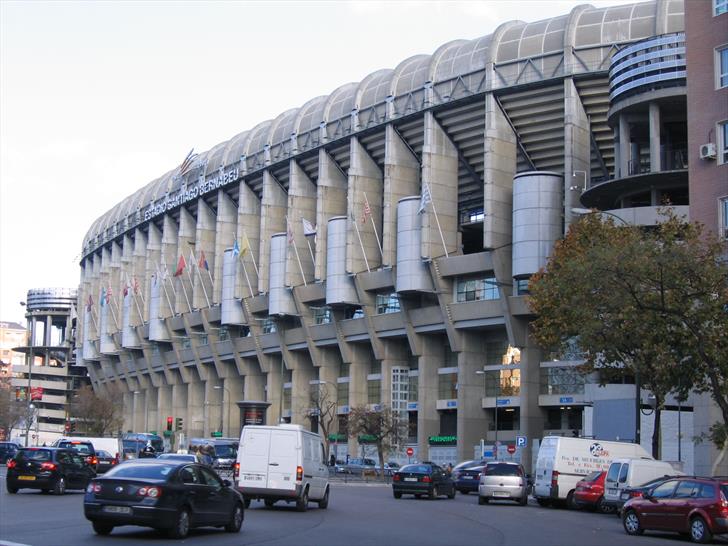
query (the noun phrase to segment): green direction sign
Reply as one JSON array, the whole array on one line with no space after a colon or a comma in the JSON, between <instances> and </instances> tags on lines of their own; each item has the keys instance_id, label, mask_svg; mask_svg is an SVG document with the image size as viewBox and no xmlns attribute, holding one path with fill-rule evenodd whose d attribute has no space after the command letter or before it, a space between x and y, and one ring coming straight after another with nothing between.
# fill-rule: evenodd
<instances>
[{"instance_id":1,"label":"green direction sign","mask_svg":"<svg viewBox=\"0 0 728 546\"><path fill-rule=\"evenodd\" d=\"M220 431L214 431L211 433L211 437L217 438L221 438L223 435L224 434Z\"/></svg>"},{"instance_id":2,"label":"green direction sign","mask_svg":"<svg viewBox=\"0 0 728 546\"><path fill-rule=\"evenodd\" d=\"M346 442L347 440L347 436L343 434L339 433L337 434L329 434L328 439L333 442Z\"/></svg>"},{"instance_id":3,"label":"green direction sign","mask_svg":"<svg viewBox=\"0 0 728 546\"><path fill-rule=\"evenodd\" d=\"M429 436L429 445L438 446L451 446L457 444L457 436Z\"/></svg>"}]
</instances>

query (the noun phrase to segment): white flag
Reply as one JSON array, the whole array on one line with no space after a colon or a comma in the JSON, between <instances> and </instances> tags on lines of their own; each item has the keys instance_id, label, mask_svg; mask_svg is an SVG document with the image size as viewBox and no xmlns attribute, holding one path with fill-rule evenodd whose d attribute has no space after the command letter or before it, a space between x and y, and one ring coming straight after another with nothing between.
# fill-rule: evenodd
<instances>
[{"instance_id":1,"label":"white flag","mask_svg":"<svg viewBox=\"0 0 728 546\"><path fill-rule=\"evenodd\" d=\"M315 235L317 231L315 226L305 218L302 218L302 222L303 226L304 236L308 236Z\"/></svg>"},{"instance_id":2,"label":"white flag","mask_svg":"<svg viewBox=\"0 0 728 546\"><path fill-rule=\"evenodd\" d=\"M422 184L421 201L420 206L418 210L418 214L422 214L426 209L427 204L431 202L432 199L430 191L429 186L424 180Z\"/></svg>"}]
</instances>

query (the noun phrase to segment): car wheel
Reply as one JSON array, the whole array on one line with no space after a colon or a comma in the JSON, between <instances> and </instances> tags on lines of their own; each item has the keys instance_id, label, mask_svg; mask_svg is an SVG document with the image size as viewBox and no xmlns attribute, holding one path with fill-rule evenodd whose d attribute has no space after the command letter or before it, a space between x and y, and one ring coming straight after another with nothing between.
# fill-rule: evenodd
<instances>
[{"instance_id":1,"label":"car wheel","mask_svg":"<svg viewBox=\"0 0 728 546\"><path fill-rule=\"evenodd\" d=\"M478 499L478 503L479 505L483 505L488 504L489 499L485 498L487 497L479 496Z\"/></svg>"},{"instance_id":2,"label":"car wheel","mask_svg":"<svg viewBox=\"0 0 728 546\"><path fill-rule=\"evenodd\" d=\"M53 494L57 495L61 495L65 494L66 488L66 483L65 479L62 475L61 477L59 477L55 483L53 490Z\"/></svg>"},{"instance_id":3,"label":"car wheel","mask_svg":"<svg viewBox=\"0 0 728 546\"><path fill-rule=\"evenodd\" d=\"M244 515L244 511L243 507L240 503L236 503L232 514L231 519L227 525L225 525L225 531L229 533L236 533L240 531L243 521Z\"/></svg>"},{"instance_id":4,"label":"car wheel","mask_svg":"<svg viewBox=\"0 0 728 546\"><path fill-rule=\"evenodd\" d=\"M455 489L453 488L449 494L447 496L448 499L454 499L455 497Z\"/></svg>"},{"instance_id":5,"label":"car wheel","mask_svg":"<svg viewBox=\"0 0 728 546\"><path fill-rule=\"evenodd\" d=\"M524 506L526 506L528 503L528 497L529 496L525 495L523 497L518 500L519 505Z\"/></svg>"},{"instance_id":6,"label":"car wheel","mask_svg":"<svg viewBox=\"0 0 728 546\"><path fill-rule=\"evenodd\" d=\"M276 501L272 499L264 499L264 505L268 508L272 508Z\"/></svg>"},{"instance_id":7,"label":"car wheel","mask_svg":"<svg viewBox=\"0 0 728 546\"><path fill-rule=\"evenodd\" d=\"M603 496L601 497L600 497L596 505L596 509L599 513L606 514L614 512L614 508L606 504L606 503Z\"/></svg>"},{"instance_id":8,"label":"car wheel","mask_svg":"<svg viewBox=\"0 0 728 546\"><path fill-rule=\"evenodd\" d=\"M459 492L464 495L468 495L469 493L469 491L467 490L459 489Z\"/></svg>"},{"instance_id":9,"label":"car wheel","mask_svg":"<svg viewBox=\"0 0 728 546\"><path fill-rule=\"evenodd\" d=\"M7 492L11 494L15 494L17 493L19 489L17 487L13 487L6 483L6 488Z\"/></svg>"},{"instance_id":10,"label":"car wheel","mask_svg":"<svg viewBox=\"0 0 728 546\"><path fill-rule=\"evenodd\" d=\"M536 498L537 502L541 507L546 507L550 506L551 503L549 499L540 498Z\"/></svg>"},{"instance_id":11,"label":"car wheel","mask_svg":"<svg viewBox=\"0 0 728 546\"><path fill-rule=\"evenodd\" d=\"M712 541L713 535L704 519L699 516L695 516L690 523L690 537L693 542L700 543L708 543Z\"/></svg>"},{"instance_id":12,"label":"car wheel","mask_svg":"<svg viewBox=\"0 0 728 546\"><path fill-rule=\"evenodd\" d=\"M633 510L629 510L624 514L623 521L623 525L626 532L630 535L642 535L644 531L642 527L636 512Z\"/></svg>"},{"instance_id":13,"label":"car wheel","mask_svg":"<svg viewBox=\"0 0 728 546\"><path fill-rule=\"evenodd\" d=\"M250 507L251 503L251 499L249 498L244 498L244 505L245 509L248 509Z\"/></svg>"},{"instance_id":14,"label":"car wheel","mask_svg":"<svg viewBox=\"0 0 728 546\"><path fill-rule=\"evenodd\" d=\"M92 524L93 529L96 534L105 536L110 534L113 530L114 526L112 525L94 521Z\"/></svg>"},{"instance_id":15,"label":"car wheel","mask_svg":"<svg viewBox=\"0 0 728 546\"><path fill-rule=\"evenodd\" d=\"M433 486L429 493L429 499L432 500L438 497L439 496L439 492L437 486Z\"/></svg>"},{"instance_id":16,"label":"car wheel","mask_svg":"<svg viewBox=\"0 0 728 546\"><path fill-rule=\"evenodd\" d=\"M181 508L177 514L174 526L168 531L169 537L176 539L184 539L188 535L190 528L190 515L187 508Z\"/></svg>"},{"instance_id":17,"label":"car wheel","mask_svg":"<svg viewBox=\"0 0 728 546\"><path fill-rule=\"evenodd\" d=\"M323 498L319 501L318 502L318 507L321 509L327 509L329 502L329 488L327 487Z\"/></svg>"},{"instance_id":18,"label":"car wheel","mask_svg":"<svg viewBox=\"0 0 728 546\"><path fill-rule=\"evenodd\" d=\"M578 510L579 508L575 500L574 493L574 491L570 491L567 496L566 501L567 508L573 510Z\"/></svg>"},{"instance_id":19,"label":"car wheel","mask_svg":"<svg viewBox=\"0 0 728 546\"><path fill-rule=\"evenodd\" d=\"M401 499L402 495L402 493L397 491L393 491L393 495L395 499Z\"/></svg>"},{"instance_id":20,"label":"car wheel","mask_svg":"<svg viewBox=\"0 0 728 546\"><path fill-rule=\"evenodd\" d=\"M307 509L309 498L308 493L308 489L305 489L302 495L296 502L296 510L300 512L305 512Z\"/></svg>"}]
</instances>

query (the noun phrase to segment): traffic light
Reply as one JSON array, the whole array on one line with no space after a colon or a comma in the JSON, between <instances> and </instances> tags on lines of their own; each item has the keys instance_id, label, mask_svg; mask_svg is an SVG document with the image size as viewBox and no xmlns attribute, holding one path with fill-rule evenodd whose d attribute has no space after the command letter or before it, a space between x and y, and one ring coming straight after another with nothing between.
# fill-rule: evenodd
<instances>
[{"instance_id":1,"label":"traffic light","mask_svg":"<svg viewBox=\"0 0 728 546\"><path fill-rule=\"evenodd\" d=\"M183 420L181 417L177 417L175 420L175 431L182 431L183 429Z\"/></svg>"},{"instance_id":2,"label":"traffic light","mask_svg":"<svg viewBox=\"0 0 728 546\"><path fill-rule=\"evenodd\" d=\"M173 418L172 416L168 416L166 420L166 430L168 431L172 431L173 429Z\"/></svg>"}]
</instances>

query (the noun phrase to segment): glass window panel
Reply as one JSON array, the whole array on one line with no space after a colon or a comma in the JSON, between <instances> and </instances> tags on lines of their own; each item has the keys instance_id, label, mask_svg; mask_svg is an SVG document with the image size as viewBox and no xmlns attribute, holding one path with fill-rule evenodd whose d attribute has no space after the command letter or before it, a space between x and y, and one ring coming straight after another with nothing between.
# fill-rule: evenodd
<instances>
[{"instance_id":1,"label":"glass window panel","mask_svg":"<svg viewBox=\"0 0 728 546\"><path fill-rule=\"evenodd\" d=\"M438 399L444 400L445 399L457 399L457 373L438 374Z\"/></svg>"}]
</instances>

